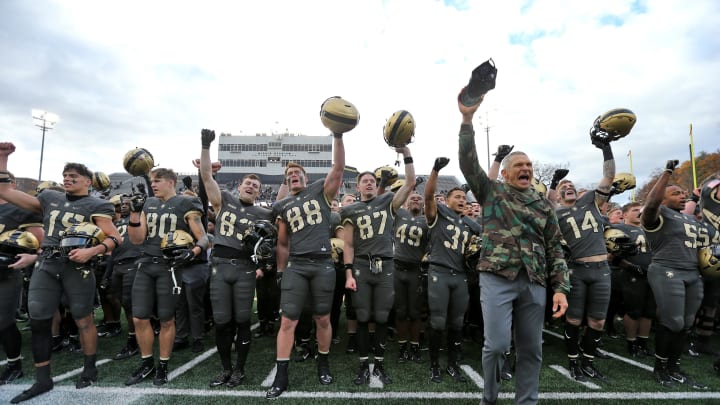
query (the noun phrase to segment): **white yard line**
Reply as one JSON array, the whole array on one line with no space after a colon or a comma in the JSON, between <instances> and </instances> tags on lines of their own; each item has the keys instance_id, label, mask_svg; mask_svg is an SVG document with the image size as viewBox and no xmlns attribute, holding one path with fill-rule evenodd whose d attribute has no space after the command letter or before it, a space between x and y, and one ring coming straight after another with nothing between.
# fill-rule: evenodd
<instances>
[{"instance_id":1,"label":"white yard line","mask_svg":"<svg viewBox=\"0 0 720 405\"><path fill-rule=\"evenodd\" d=\"M570 374L569 370L561 366L557 365L550 365L549 367L553 369L568 379L584 386L591 389L602 389L599 385L589 382L583 382L575 380Z\"/></svg>"},{"instance_id":2,"label":"white yard line","mask_svg":"<svg viewBox=\"0 0 720 405\"><path fill-rule=\"evenodd\" d=\"M268 375L263 381L261 384L262 387L271 387L275 377L277 369L277 365L275 364L272 369Z\"/></svg>"},{"instance_id":3,"label":"white yard line","mask_svg":"<svg viewBox=\"0 0 720 405\"><path fill-rule=\"evenodd\" d=\"M477 386L481 389L484 389L484 380L482 376L471 367L468 365L461 365L460 367L476 386Z\"/></svg>"},{"instance_id":4,"label":"white yard line","mask_svg":"<svg viewBox=\"0 0 720 405\"><path fill-rule=\"evenodd\" d=\"M213 355L217 352L217 348L213 348L208 350L190 361L184 364L180 367L172 371L168 375L168 381L171 381L183 374L196 365L202 362Z\"/></svg>"},{"instance_id":5,"label":"white yard line","mask_svg":"<svg viewBox=\"0 0 720 405\"><path fill-rule=\"evenodd\" d=\"M653 371L653 367L637 361L616 354L605 350L599 350L603 353L615 359L622 361L626 363L648 371ZM560 334L550 331L546 329L543 329L543 332L550 335L564 340L564 336Z\"/></svg>"},{"instance_id":6,"label":"white yard line","mask_svg":"<svg viewBox=\"0 0 720 405\"><path fill-rule=\"evenodd\" d=\"M61 385L56 387L50 392L38 398L44 403L63 403L62 399L71 394L73 399L87 401L84 403L96 403L92 400L112 393L119 401L113 401L116 405L138 400L138 396L155 396L159 395L209 397L247 397L264 398L265 391L185 389L143 387L134 386L129 388L119 387L101 387L95 386L80 390L70 385ZM615 399L624 400L687 400L720 399L720 392L670 392L661 392L547 392L538 394L541 400ZM283 398L361 399L480 399L483 393L455 392L330 392L289 391L282 394ZM8 400L22 391L29 388L29 384L18 385L12 384L4 386L0 393L0 400L4 399ZM499 399L513 399L515 394L511 392L505 392L499 394Z\"/></svg>"},{"instance_id":7,"label":"white yard line","mask_svg":"<svg viewBox=\"0 0 720 405\"><path fill-rule=\"evenodd\" d=\"M63 374L57 376L53 378L53 382L56 383L67 379L79 374L83 372L83 367L82 367L67 372ZM104 359L96 361L96 366L99 366L107 363L112 361L109 359Z\"/></svg>"},{"instance_id":8,"label":"white yard line","mask_svg":"<svg viewBox=\"0 0 720 405\"><path fill-rule=\"evenodd\" d=\"M379 377L373 375L374 365L375 364L369 364L370 376L370 378L368 386L371 388L380 388L380 389L384 387L384 384L380 381Z\"/></svg>"}]
</instances>

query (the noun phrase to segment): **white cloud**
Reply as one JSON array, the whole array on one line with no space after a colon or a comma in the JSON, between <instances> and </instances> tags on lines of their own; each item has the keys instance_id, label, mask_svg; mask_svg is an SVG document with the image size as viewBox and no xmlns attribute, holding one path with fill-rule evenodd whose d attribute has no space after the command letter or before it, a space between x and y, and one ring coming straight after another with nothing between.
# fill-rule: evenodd
<instances>
[{"instance_id":1,"label":"white cloud","mask_svg":"<svg viewBox=\"0 0 720 405\"><path fill-rule=\"evenodd\" d=\"M419 173L428 173L436 156L445 155L455 160L444 172L458 175L456 136L460 119L454 99L476 65L492 56L499 69L497 89L490 93L480 111L483 127L489 118L491 151L500 143L514 144L539 162L570 163L571 176L579 185L596 183L601 174L601 155L588 141L587 130L596 116L613 107L629 107L638 114L638 123L631 136L614 144L619 171L628 171L627 149L633 149L635 171L640 183L667 158L687 159L688 124L695 123L696 150L716 151L718 84L713 78L720 69L720 5L713 1L640 3L619 0L600 2L554 1L459 2L457 8L429 0L275 2L126 2L113 4L93 2L0 2L0 47L3 57L0 74L0 137L19 145L10 168L21 176L36 177L41 132L30 123L30 108L41 108L60 114L62 121L47 137L43 177L58 179L65 161L82 161L93 169L110 173L120 171L123 152L139 145L153 151L159 164L184 172L193 170L189 162L197 156L199 129L206 127L233 134L290 130L311 135L325 134L317 116L320 104L327 96L342 95L360 108L361 125L346 136L347 163L366 170L395 161L395 153L383 144L380 134L385 120L395 109L411 110L418 123L415 143L411 145ZM485 136L477 122L480 162L485 156Z\"/></svg>"}]
</instances>

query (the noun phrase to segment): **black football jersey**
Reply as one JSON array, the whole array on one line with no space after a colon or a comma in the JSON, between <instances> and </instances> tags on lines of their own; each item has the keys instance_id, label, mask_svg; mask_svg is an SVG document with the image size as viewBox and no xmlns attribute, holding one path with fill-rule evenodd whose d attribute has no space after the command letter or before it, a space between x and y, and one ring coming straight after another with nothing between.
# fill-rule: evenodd
<instances>
[{"instance_id":1,"label":"black football jersey","mask_svg":"<svg viewBox=\"0 0 720 405\"><path fill-rule=\"evenodd\" d=\"M39 227L43 227L43 219L41 215L20 208L10 203L0 204L0 233L18 229L22 230L26 228L35 226Z\"/></svg>"},{"instance_id":2,"label":"black football jersey","mask_svg":"<svg viewBox=\"0 0 720 405\"><path fill-rule=\"evenodd\" d=\"M595 191L589 191L579 198L573 206L557 208L556 212L563 237L567 243L573 259L588 257L607 253L604 237L604 225L606 221L601 214L595 202Z\"/></svg>"},{"instance_id":3,"label":"black football jersey","mask_svg":"<svg viewBox=\"0 0 720 405\"><path fill-rule=\"evenodd\" d=\"M187 221L187 216L193 212L202 215L203 207L199 198L182 195L176 195L165 201L155 197L148 198L143 208L147 223L147 234L143 249L146 254L154 256L161 256L162 254L160 246L163 239L169 232L180 230L187 232L195 238Z\"/></svg>"},{"instance_id":4,"label":"black football jersey","mask_svg":"<svg viewBox=\"0 0 720 405\"><path fill-rule=\"evenodd\" d=\"M702 211L703 222L714 228L715 230L720 231L720 201L717 200L716 196L717 188L720 187L720 184L714 184L713 182L714 187L704 187L701 192L700 206Z\"/></svg>"},{"instance_id":5,"label":"black football jersey","mask_svg":"<svg viewBox=\"0 0 720 405\"><path fill-rule=\"evenodd\" d=\"M321 179L311 184L297 194L289 196L276 204L273 210L286 225L289 233L289 255L325 255L330 256L331 252L330 238L331 234L331 206L324 194L324 180Z\"/></svg>"},{"instance_id":6,"label":"black football jersey","mask_svg":"<svg viewBox=\"0 0 720 405\"><path fill-rule=\"evenodd\" d=\"M343 224L349 223L353 225L353 237L354 255L359 256L393 257L393 232L395 215L392 211L392 201L395 193L388 192L367 201L359 201L342 209L340 213Z\"/></svg>"},{"instance_id":7,"label":"black football jersey","mask_svg":"<svg viewBox=\"0 0 720 405\"><path fill-rule=\"evenodd\" d=\"M112 253L113 261L118 261L122 259L138 257L141 253L141 249L142 245L136 245L131 242L128 234L129 218L125 217L126 218L121 218L115 222L115 226L122 237L122 242L120 246L115 248Z\"/></svg>"},{"instance_id":8,"label":"black football jersey","mask_svg":"<svg viewBox=\"0 0 720 405\"><path fill-rule=\"evenodd\" d=\"M651 261L652 256L646 235L642 227L625 224L615 224L611 226L622 230L631 238L632 242L638 245L638 250L637 254L625 257L628 262L641 266L643 269L647 269Z\"/></svg>"},{"instance_id":9,"label":"black football jersey","mask_svg":"<svg viewBox=\"0 0 720 405\"><path fill-rule=\"evenodd\" d=\"M45 233L42 245L43 247L58 246L60 242L60 232L62 232L74 224L85 222L94 222L93 218L99 217L113 219L115 213L114 206L109 201L90 196L84 196L77 198L72 197L69 199L65 193L52 190L46 190L37 196L40 203L43 214L43 225Z\"/></svg>"},{"instance_id":10,"label":"black football jersey","mask_svg":"<svg viewBox=\"0 0 720 405\"><path fill-rule=\"evenodd\" d=\"M653 229L645 229L652 254L652 263L657 263L666 267L678 269L698 270L697 248L709 245L710 238L706 227L700 225L694 217L671 209L661 204L659 215L659 224Z\"/></svg>"},{"instance_id":11,"label":"black football jersey","mask_svg":"<svg viewBox=\"0 0 720 405\"><path fill-rule=\"evenodd\" d=\"M473 221L467 220L454 211L442 204L437 204L437 216L434 222L429 224L429 243L428 245L429 257L431 263L458 271L464 271L465 267L465 260L464 258L465 248L472 235L477 233L468 224Z\"/></svg>"},{"instance_id":12,"label":"black football jersey","mask_svg":"<svg viewBox=\"0 0 720 405\"><path fill-rule=\"evenodd\" d=\"M246 204L234 197L228 192L221 192L222 200L220 209L216 216L214 239L214 245L226 246L238 250L242 248L242 240L247 230L253 227L254 222L258 220L271 220L271 210L251 204Z\"/></svg>"},{"instance_id":13,"label":"black football jersey","mask_svg":"<svg viewBox=\"0 0 720 405\"><path fill-rule=\"evenodd\" d=\"M429 230L425 216L421 215L415 217L407 210L402 208L397 211L395 221L394 238L395 258L402 261L410 263L420 263L426 251L429 237Z\"/></svg>"}]
</instances>

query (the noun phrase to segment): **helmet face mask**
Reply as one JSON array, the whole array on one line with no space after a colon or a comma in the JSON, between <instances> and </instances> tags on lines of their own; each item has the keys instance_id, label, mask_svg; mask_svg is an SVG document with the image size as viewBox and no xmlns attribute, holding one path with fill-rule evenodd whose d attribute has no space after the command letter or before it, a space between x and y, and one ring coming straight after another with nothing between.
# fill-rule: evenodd
<instances>
[{"instance_id":1,"label":"helmet face mask","mask_svg":"<svg viewBox=\"0 0 720 405\"><path fill-rule=\"evenodd\" d=\"M172 259L177 251L181 249L188 249L193 247L195 243L194 238L188 232L181 230L176 230L174 231L168 232L162 240L160 246L163 256L167 260Z\"/></svg>"},{"instance_id":2,"label":"helmet face mask","mask_svg":"<svg viewBox=\"0 0 720 405\"><path fill-rule=\"evenodd\" d=\"M83 223L74 224L61 233L60 238L60 249L65 255L69 254L71 250L86 248L96 246L102 242L105 238L105 234L99 227L92 223L82 222Z\"/></svg>"},{"instance_id":3,"label":"helmet face mask","mask_svg":"<svg viewBox=\"0 0 720 405\"><path fill-rule=\"evenodd\" d=\"M631 110L624 108L617 108L608 111L596 118L590 132L591 138L601 140L605 142L611 142L623 138L629 134L637 120L636 116Z\"/></svg>"}]
</instances>

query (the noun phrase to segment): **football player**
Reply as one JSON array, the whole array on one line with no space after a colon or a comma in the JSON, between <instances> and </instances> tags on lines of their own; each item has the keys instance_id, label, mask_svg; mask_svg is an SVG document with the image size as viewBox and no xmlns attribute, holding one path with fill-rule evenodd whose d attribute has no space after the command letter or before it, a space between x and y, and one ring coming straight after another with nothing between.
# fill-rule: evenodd
<instances>
[{"instance_id":1,"label":"football player","mask_svg":"<svg viewBox=\"0 0 720 405\"><path fill-rule=\"evenodd\" d=\"M154 196L145 200L145 196L136 194L131 199L131 210L128 233L131 242L142 245L143 254L139 259L132 291L132 310L136 333L142 359L140 365L124 384L133 386L154 374L154 385L160 386L168 382L168 364L173 348L176 333L175 320L175 310L181 293L177 280L181 280L182 267L193 263L198 257L202 257L209 246L209 241L202 223L202 205L199 198L175 194L177 175L171 169L155 168L150 173L151 186ZM178 230L186 232L192 236L196 242L192 248L178 249L172 259L172 267L164 257L161 248L162 239ZM159 362L156 369L153 353L154 332L149 319L156 310L161 325L159 336Z\"/></svg>"},{"instance_id":2,"label":"football player","mask_svg":"<svg viewBox=\"0 0 720 405\"><path fill-rule=\"evenodd\" d=\"M423 362L420 350L420 332L422 327L420 297L417 292L419 288L422 257L426 251L429 233L426 219L423 212L424 206L423 196L413 191L406 201L405 207L398 210L396 214L394 233L394 240L395 252L394 259L395 269L394 278L397 339L400 346L399 361L404 362L409 360L419 363Z\"/></svg>"},{"instance_id":3,"label":"football player","mask_svg":"<svg viewBox=\"0 0 720 405\"><path fill-rule=\"evenodd\" d=\"M12 404L24 401L51 390L53 386L50 370L52 332L51 327L53 315L56 311L64 294L68 300L68 306L78 327L84 355L84 368L76 384L77 389L86 388L96 382L98 373L96 366L97 332L93 319L93 305L96 292L94 273L87 270L85 264L96 256L110 252L120 244L120 236L112 221L114 210L111 203L89 195L89 189L92 183L92 172L81 163L67 163L63 170L63 185L65 193L47 189L36 198L9 187L9 183L0 181L0 198L29 211L42 215L45 234L39 261L31 279L29 291L29 309L31 318L32 348L36 371L36 381L31 387L12 399ZM92 222L104 233L106 239L94 246L73 249L68 252L60 248L62 234L75 223ZM9 142L2 142L0 146L0 173L0 179L7 178L7 157L14 152L15 146Z\"/></svg>"},{"instance_id":4,"label":"football player","mask_svg":"<svg viewBox=\"0 0 720 405\"><path fill-rule=\"evenodd\" d=\"M449 158L440 157L435 160L433 169L427 181L424 193L425 207L425 215L429 229L429 239L428 300L430 315L430 380L439 384L442 380L439 362L439 352L443 332L447 327L448 364L445 371L456 381L463 382L467 379L462 375L458 362L461 352L463 322L469 299L465 266L464 250L472 235L478 235L481 231L479 223L462 216L466 202L465 191L459 187L449 190L445 198L445 204L439 204L434 197L437 187L438 172L448 164Z\"/></svg>"},{"instance_id":5,"label":"football player","mask_svg":"<svg viewBox=\"0 0 720 405\"><path fill-rule=\"evenodd\" d=\"M309 185L304 168L300 165L292 162L287 165L284 173L291 195L275 204L274 211L279 213L277 256L277 277L281 287L281 303L282 317L277 339L277 369L273 384L266 394L266 399L278 398L288 387L288 366L294 338L294 331L308 295L312 294L312 301L318 345L318 376L322 385L330 384L333 380L330 370L328 357L332 335L330 317L335 279L335 271L331 256L331 225L330 221L331 203L340 188L345 165L345 155L342 133L333 133L333 167L323 181L317 181Z\"/></svg>"},{"instance_id":6,"label":"football player","mask_svg":"<svg viewBox=\"0 0 720 405\"><path fill-rule=\"evenodd\" d=\"M0 385L10 383L23 376L21 353L22 339L20 332L17 327L15 312L22 291L23 275L22 270L34 264L37 258L37 254L25 253L19 253L6 256L4 248L0 247L0 289L0 344L4 348L7 359L7 365L0 376ZM42 242L43 237L42 224L42 216L19 208L0 198L0 235L15 230L26 231L32 234L38 242ZM8 183L8 188L13 190L16 186L15 176L8 172L6 178L0 178L0 182Z\"/></svg>"},{"instance_id":7,"label":"football player","mask_svg":"<svg viewBox=\"0 0 720 405\"><path fill-rule=\"evenodd\" d=\"M200 174L210 203L216 210L216 230L211 261L212 267L210 286L210 295L216 328L216 344L223 369L210 383L211 388L223 385L234 387L240 384L245 378L245 364L250 349L251 333L250 326L256 279L263 276L258 263L251 258L254 247L242 240L257 220L270 220L270 210L254 205L261 191L261 180L254 174L245 175L238 187L239 198L234 197L228 192L222 191L213 176L209 148L215 138L215 132L204 128L201 133L201 143ZM231 349L234 338L237 357L234 369L231 360Z\"/></svg>"},{"instance_id":8,"label":"football player","mask_svg":"<svg viewBox=\"0 0 720 405\"><path fill-rule=\"evenodd\" d=\"M565 339L571 376L578 381L587 381L587 376L603 381L608 379L596 369L593 361L603 332L611 291L611 271L607 260L608 255L604 237L604 228L605 220L599 209L608 199L615 174L615 163L611 147L607 138L592 136L592 143L603 152L603 175L596 190L587 191L581 197L572 182L566 181L557 187L561 202L556 211L563 237L568 245L571 255L568 266L571 270L570 282L572 287L568 296L568 308L565 325ZM580 343L580 328L583 318L587 319L587 327Z\"/></svg>"},{"instance_id":9,"label":"football player","mask_svg":"<svg viewBox=\"0 0 720 405\"><path fill-rule=\"evenodd\" d=\"M655 339L655 357L654 376L657 382L664 386L671 386L676 383L689 384L696 388L704 388L700 384L693 382L680 368L679 362L681 354L685 347L686 334L692 326L703 297L703 286L698 266L698 247L709 246L709 236L705 227L700 225L694 217L680 212L685 208L686 192L678 186L669 184L669 179L678 164L678 160L669 160L657 181L647 196L641 218L652 252L652 260L648 269L648 280L654 294L657 306L657 321Z\"/></svg>"},{"instance_id":10,"label":"football player","mask_svg":"<svg viewBox=\"0 0 720 405\"><path fill-rule=\"evenodd\" d=\"M389 384L393 382L385 369L384 364L388 317L394 302L394 290L393 233L396 212L406 200L415 183L414 166L409 147L405 146L395 149L404 156L406 181L396 193L389 192L378 195L378 187L374 172L364 172L359 174L357 180L357 188L361 201L342 209L341 214L344 226L344 263L346 280L345 287L352 291L352 300L358 320L357 339L360 369L353 383L360 385L368 383L370 375L368 356L371 345L375 347L373 375L377 376L383 384ZM375 324L375 342L371 342L368 324L372 320ZM385 186L382 179L380 186Z\"/></svg>"}]
</instances>

